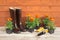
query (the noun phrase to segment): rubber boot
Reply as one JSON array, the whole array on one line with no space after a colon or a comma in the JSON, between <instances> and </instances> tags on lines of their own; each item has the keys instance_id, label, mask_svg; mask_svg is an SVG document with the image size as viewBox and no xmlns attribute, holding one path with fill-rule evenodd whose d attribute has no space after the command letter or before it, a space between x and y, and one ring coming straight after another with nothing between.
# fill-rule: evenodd
<instances>
[{"instance_id":1,"label":"rubber boot","mask_svg":"<svg viewBox=\"0 0 60 40\"><path fill-rule=\"evenodd\" d=\"M12 21L13 25L12 23L14 29L15 25L15 18L14 14L15 16L15 11L13 7L11 7L9 8L10 14L11 19L12 17Z\"/></svg>"},{"instance_id":2,"label":"rubber boot","mask_svg":"<svg viewBox=\"0 0 60 40\"><path fill-rule=\"evenodd\" d=\"M17 27L21 30L19 31L24 31L24 29L21 22L21 9L19 8L15 8L16 10L16 21Z\"/></svg>"}]
</instances>

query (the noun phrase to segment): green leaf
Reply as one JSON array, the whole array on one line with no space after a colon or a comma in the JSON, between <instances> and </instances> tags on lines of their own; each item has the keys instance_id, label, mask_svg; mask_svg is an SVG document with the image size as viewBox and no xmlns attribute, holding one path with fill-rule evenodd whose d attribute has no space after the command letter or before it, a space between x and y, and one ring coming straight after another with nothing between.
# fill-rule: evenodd
<instances>
[{"instance_id":1,"label":"green leaf","mask_svg":"<svg viewBox=\"0 0 60 40\"><path fill-rule=\"evenodd\" d=\"M7 21L6 26L8 29L12 30L13 28L12 21Z\"/></svg>"}]
</instances>

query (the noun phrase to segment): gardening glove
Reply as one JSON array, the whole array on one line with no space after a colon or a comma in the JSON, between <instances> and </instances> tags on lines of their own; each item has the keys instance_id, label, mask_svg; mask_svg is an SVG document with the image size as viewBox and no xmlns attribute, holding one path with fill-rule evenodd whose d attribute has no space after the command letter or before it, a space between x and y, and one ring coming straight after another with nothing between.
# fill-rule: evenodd
<instances>
[{"instance_id":1,"label":"gardening glove","mask_svg":"<svg viewBox=\"0 0 60 40\"><path fill-rule=\"evenodd\" d=\"M43 29L45 28L41 27L40 28L35 31L37 32L41 32L45 30Z\"/></svg>"}]
</instances>

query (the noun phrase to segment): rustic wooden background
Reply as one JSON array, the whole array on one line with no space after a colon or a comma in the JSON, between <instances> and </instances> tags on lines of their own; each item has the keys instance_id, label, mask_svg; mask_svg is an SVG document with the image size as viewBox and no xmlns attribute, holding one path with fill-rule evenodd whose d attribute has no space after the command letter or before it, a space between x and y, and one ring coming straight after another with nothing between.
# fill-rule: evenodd
<instances>
[{"instance_id":1,"label":"rustic wooden background","mask_svg":"<svg viewBox=\"0 0 60 40\"><path fill-rule=\"evenodd\" d=\"M18 7L22 9L22 17L24 17L25 17L27 13L33 14L31 15L34 16L36 14L40 14L40 16L41 16L47 13L48 14L53 17L55 17L55 24L58 26L60 26L60 0L0 0L0 26L4 26L6 22L8 17L10 16L9 13L9 7ZM23 19L25 18L21 18ZM24 21L23 20L23 22L24 22Z\"/></svg>"}]
</instances>

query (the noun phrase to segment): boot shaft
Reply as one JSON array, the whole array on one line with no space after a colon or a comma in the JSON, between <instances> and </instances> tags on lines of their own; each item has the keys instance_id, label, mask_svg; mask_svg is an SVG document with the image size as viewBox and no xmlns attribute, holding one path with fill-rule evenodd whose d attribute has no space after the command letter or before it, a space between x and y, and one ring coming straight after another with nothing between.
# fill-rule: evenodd
<instances>
[{"instance_id":1,"label":"boot shaft","mask_svg":"<svg viewBox=\"0 0 60 40\"><path fill-rule=\"evenodd\" d=\"M15 10L14 12L15 9L11 7L9 8L10 14L10 16L12 19L13 26L15 27Z\"/></svg>"}]
</instances>

